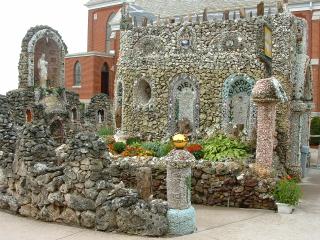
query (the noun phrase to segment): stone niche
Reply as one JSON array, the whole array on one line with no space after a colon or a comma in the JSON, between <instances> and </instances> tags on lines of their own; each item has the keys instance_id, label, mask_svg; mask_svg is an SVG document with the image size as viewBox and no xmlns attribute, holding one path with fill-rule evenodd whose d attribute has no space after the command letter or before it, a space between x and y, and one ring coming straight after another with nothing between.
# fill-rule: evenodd
<instances>
[{"instance_id":1,"label":"stone niche","mask_svg":"<svg viewBox=\"0 0 320 240\"><path fill-rule=\"evenodd\" d=\"M37 43L35 49L34 57L34 61L37 65L43 53L45 56L45 60L48 64L47 75L47 87L57 87L61 86L60 82L61 78L60 74L61 74L59 63L61 63L61 55L60 53L58 44L53 40L48 38L41 38ZM40 86L40 74L38 66L34 67L34 86Z\"/></svg>"},{"instance_id":2,"label":"stone niche","mask_svg":"<svg viewBox=\"0 0 320 240\"><path fill-rule=\"evenodd\" d=\"M29 29L22 42L22 46L19 64L19 88L36 87L55 88L64 86L64 58L67 53L67 48L61 37L57 31L47 26L37 26ZM44 79L41 85L41 79ZM42 65L40 62L41 59Z\"/></svg>"},{"instance_id":3,"label":"stone niche","mask_svg":"<svg viewBox=\"0 0 320 240\"><path fill-rule=\"evenodd\" d=\"M225 80L223 87L222 95L223 101L223 117L224 115L223 123L224 129L228 132L230 129L230 127L238 126L242 126L244 130L250 133L255 126L256 113L256 109L251 99L252 90L255 83L254 79L245 74L233 74Z\"/></svg>"},{"instance_id":4,"label":"stone niche","mask_svg":"<svg viewBox=\"0 0 320 240\"><path fill-rule=\"evenodd\" d=\"M172 135L176 132L182 132L186 134L194 134L199 126L199 85L197 80L191 76L184 74L176 76L172 81L171 84L169 106L169 131Z\"/></svg>"}]
</instances>

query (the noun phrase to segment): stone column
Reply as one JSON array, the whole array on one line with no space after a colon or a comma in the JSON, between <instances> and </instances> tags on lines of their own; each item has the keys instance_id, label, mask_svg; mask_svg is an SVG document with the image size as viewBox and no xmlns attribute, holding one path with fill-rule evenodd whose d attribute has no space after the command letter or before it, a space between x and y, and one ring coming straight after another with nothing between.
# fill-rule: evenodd
<instances>
[{"instance_id":1,"label":"stone column","mask_svg":"<svg viewBox=\"0 0 320 240\"><path fill-rule=\"evenodd\" d=\"M167 157L167 198L169 209L167 215L168 220L169 224L169 234L176 235L184 235L193 233L196 229L195 216L195 209L191 205L191 184L192 180L191 167L192 164L195 160L194 156L188 152L183 150L173 150Z\"/></svg>"},{"instance_id":2,"label":"stone column","mask_svg":"<svg viewBox=\"0 0 320 240\"><path fill-rule=\"evenodd\" d=\"M275 122L276 118L276 106L278 102L282 101L283 102L288 100L283 89L281 85L278 80L273 77L270 78L264 79L259 80L255 85L252 92L252 96L253 100L257 106L257 137L256 160L257 163L269 168L271 167L273 162L274 142L274 136L276 124Z\"/></svg>"},{"instance_id":3,"label":"stone column","mask_svg":"<svg viewBox=\"0 0 320 240\"><path fill-rule=\"evenodd\" d=\"M152 172L151 168L147 167L142 167L138 169L136 177L137 183L137 189L140 196L140 197L146 201L150 200L150 198L152 195Z\"/></svg>"},{"instance_id":4,"label":"stone column","mask_svg":"<svg viewBox=\"0 0 320 240\"><path fill-rule=\"evenodd\" d=\"M276 102L272 101L270 102L262 102L264 103L257 102L257 137L256 158L256 162L263 165L267 167L271 167L273 162L274 140L275 125L276 113Z\"/></svg>"}]
</instances>

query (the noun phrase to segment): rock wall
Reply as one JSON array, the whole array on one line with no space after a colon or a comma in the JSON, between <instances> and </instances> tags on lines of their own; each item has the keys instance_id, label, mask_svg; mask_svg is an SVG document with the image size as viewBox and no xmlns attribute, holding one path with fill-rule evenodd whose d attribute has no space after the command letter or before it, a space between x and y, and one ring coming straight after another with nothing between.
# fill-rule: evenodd
<instances>
[{"instance_id":1,"label":"rock wall","mask_svg":"<svg viewBox=\"0 0 320 240\"><path fill-rule=\"evenodd\" d=\"M161 200L155 200L148 202L140 199L138 194L135 190L127 188L121 182L114 184L111 175L106 175L105 171L111 162L104 143L95 135L89 132L78 133L74 138L68 140L66 144L56 148L53 140L50 136L49 131L45 125L39 124L25 124L17 141L17 148L11 174L2 175L0 185L0 208L8 210L15 213L45 221L54 222L60 222L72 225L77 225L88 228L93 228L103 231L118 231L131 234L158 236L166 234L168 229L168 225L166 216L167 204ZM3 161L1 157L0 173L4 171Z\"/></svg>"},{"instance_id":2,"label":"rock wall","mask_svg":"<svg viewBox=\"0 0 320 240\"><path fill-rule=\"evenodd\" d=\"M225 206L247 208L276 209L272 195L272 191L276 181L272 176L266 176L255 167L255 164L242 164L235 162L218 162L214 163L207 161L199 161L192 167L192 203L214 206ZM164 158L159 159L157 158L148 159L144 158L120 158L114 159L107 169L105 173L112 176L114 183L123 182L128 187L135 187L137 183L135 177L140 167L148 167L152 169L152 176L153 196L156 198L166 199L166 163Z\"/></svg>"},{"instance_id":3,"label":"rock wall","mask_svg":"<svg viewBox=\"0 0 320 240\"><path fill-rule=\"evenodd\" d=\"M265 43L264 34L264 26L268 25L272 30L272 75L279 80L288 98L288 102L279 104L277 108L277 115L276 126L278 145L276 149L282 166L289 168L299 168L297 162L290 164L294 156L299 156L299 147L292 147L294 142L300 145L298 134L293 125L297 126L301 125L296 118L290 118L293 114L292 103L296 98L295 89L297 85L310 95L311 91L305 87L309 84L304 79L307 64L302 59L298 60L301 56L306 56L306 22L288 13L283 13L271 16L256 17L233 20L216 20L203 22L163 23L151 25L144 27L137 27L127 31L121 38L121 54L117 70L117 85L121 82L123 87L122 104L122 130L128 134L162 139L171 136L176 132L181 132L177 127L178 123L186 117L191 123L193 134L201 137L213 132L221 131L229 132L229 125L244 124L246 132L250 135L255 132L256 124L256 108L250 99L252 87L257 80L265 78L268 72L260 58ZM188 88L187 95L179 94ZM117 94L114 102L118 103Z\"/></svg>"},{"instance_id":4,"label":"rock wall","mask_svg":"<svg viewBox=\"0 0 320 240\"><path fill-rule=\"evenodd\" d=\"M12 165L14 158L17 136L17 132L12 119L9 114L9 107L8 102L6 97L0 95L0 107L1 105L0 112L0 193L7 189L8 181L7 176L9 176L12 171Z\"/></svg>"},{"instance_id":5,"label":"rock wall","mask_svg":"<svg viewBox=\"0 0 320 240\"><path fill-rule=\"evenodd\" d=\"M114 116L113 111L114 113L113 105L112 101L107 94L102 93L97 95L92 98L88 106L86 113L86 120L92 124L98 127L105 126L112 128L114 127Z\"/></svg>"}]
</instances>

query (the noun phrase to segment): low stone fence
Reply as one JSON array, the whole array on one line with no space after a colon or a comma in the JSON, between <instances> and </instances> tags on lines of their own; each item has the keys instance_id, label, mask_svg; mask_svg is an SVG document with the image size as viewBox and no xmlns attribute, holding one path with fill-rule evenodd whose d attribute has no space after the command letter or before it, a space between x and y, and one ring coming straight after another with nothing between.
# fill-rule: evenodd
<instances>
[{"instance_id":1,"label":"low stone fence","mask_svg":"<svg viewBox=\"0 0 320 240\"><path fill-rule=\"evenodd\" d=\"M0 208L25 216L49 222L59 222L71 225L77 225L88 228L92 228L103 231L117 231L132 234L155 236L165 235L168 231L167 211L168 207L166 202L158 199L148 201L142 200L136 190L127 188L121 182L116 183L111 175L107 175L111 161L104 142L92 133L86 132L80 133L56 150L47 130L43 125L34 125L26 124L20 133L13 163L8 162L0 166Z\"/></svg>"},{"instance_id":2,"label":"low stone fence","mask_svg":"<svg viewBox=\"0 0 320 240\"><path fill-rule=\"evenodd\" d=\"M25 124L18 133L12 134L17 137L16 143L12 148L8 149L10 141L0 147L0 208L25 216L49 222L58 222L106 231L117 231L132 234L155 236L167 235L169 228L167 215L168 205L166 201L166 184L167 168L165 158L147 158L137 157L119 158L111 156L106 150L106 144L94 134L90 132L80 132L67 141L67 143L57 148L51 136L47 126L40 122L36 124ZM275 183L274 178L264 176L252 165L235 162L221 162L213 163L206 161L197 161L192 170L192 177L187 184L191 186L193 203L198 204L237 207L275 209L271 193ZM5 136L12 132L12 128L4 129ZM137 178L148 180L137 182ZM150 173L150 168L152 177L143 174ZM153 195L149 197L150 189Z\"/></svg>"},{"instance_id":3,"label":"low stone fence","mask_svg":"<svg viewBox=\"0 0 320 240\"><path fill-rule=\"evenodd\" d=\"M255 168L255 164L247 164L236 162L211 162L202 160L197 162L192 169L192 203L204 205L249 208L275 209L275 204L272 195L272 191L275 184L275 178L264 176ZM125 158L112 158L112 163L104 170L106 175L110 175L115 183L122 181L126 187L130 187L135 188L136 184L136 175L140 167L150 167L152 170L152 186L154 198L158 198L166 200L166 165L165 158L149 158L127 157Z\"/></svg>"}]
</instances>

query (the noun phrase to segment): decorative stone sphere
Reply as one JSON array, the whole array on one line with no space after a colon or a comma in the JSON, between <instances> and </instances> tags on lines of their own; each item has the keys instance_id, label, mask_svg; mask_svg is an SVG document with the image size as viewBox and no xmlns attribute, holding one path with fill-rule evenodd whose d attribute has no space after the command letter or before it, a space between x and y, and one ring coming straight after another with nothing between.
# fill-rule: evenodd
<instances>
[{"instance_id":1,"label":"decorative stone sphere","mask_svg":"<svg viewBox=\"0 0 320 240\"><path fill-rule=\"evenodd\" d=\"M173 136L172 141L173 139L173 143L176 149L182 149L187 145L188 141L187 137L185 135L181 134L176 134L178 135Z\"/></svg>"}]
</instances>

